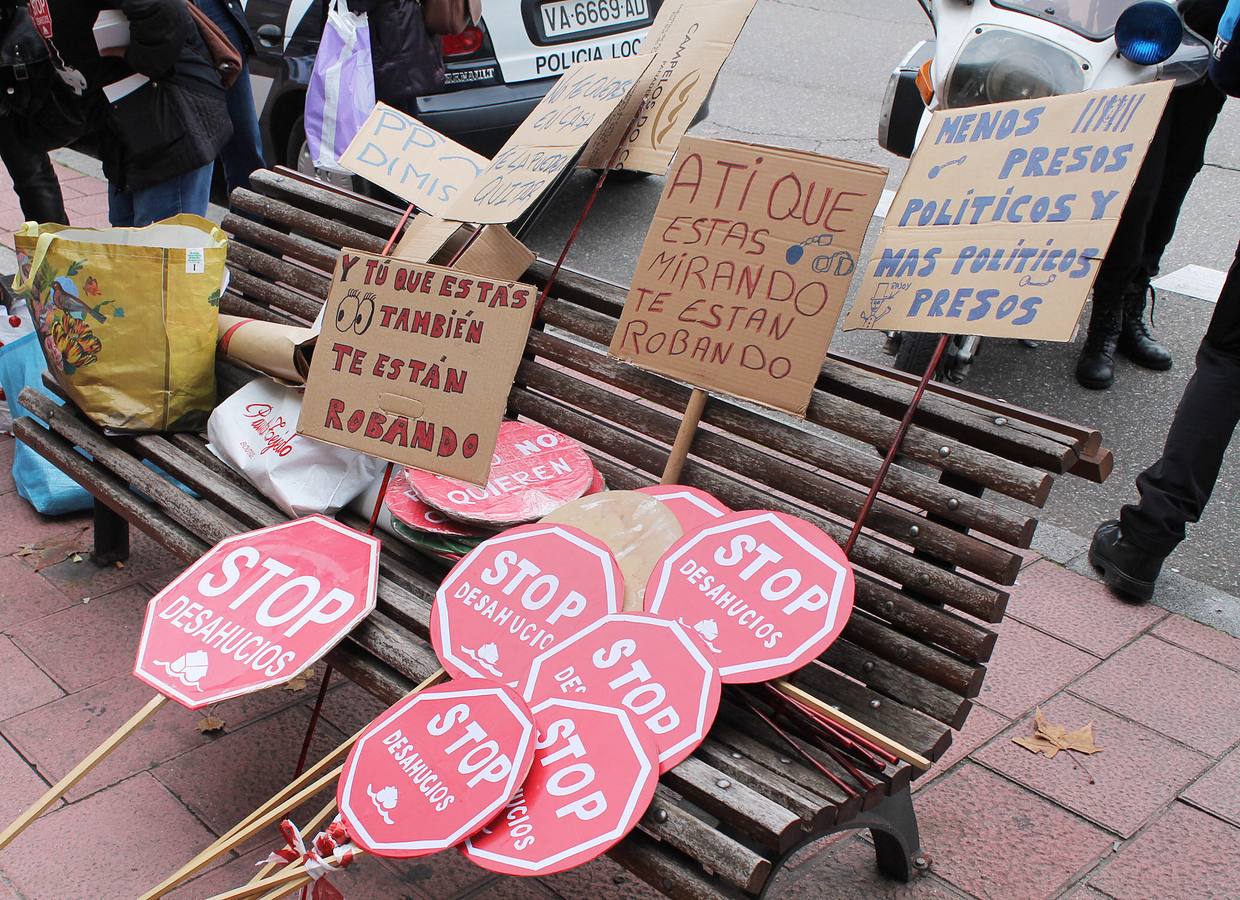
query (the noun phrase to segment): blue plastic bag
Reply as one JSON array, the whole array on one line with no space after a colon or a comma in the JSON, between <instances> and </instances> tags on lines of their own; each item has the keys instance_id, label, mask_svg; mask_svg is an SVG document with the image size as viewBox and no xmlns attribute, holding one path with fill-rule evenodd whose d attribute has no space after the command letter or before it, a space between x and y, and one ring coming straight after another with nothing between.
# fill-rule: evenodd
<instances>
[{"instance_id":1,"label":"blue plastic bag","mask_svg":"<svg viewBox=\"0 0 1240 900\"><path fill-rule=\"evenodd\" d=\"M57 515L89 509L94 505L92 495L34 450L18 440L15 445L12 473L18 493L40 513L47 515ZM14 419L31 414L20 404L19 396L22 389L29 386L48 396L52 396L43 385L42 378L45 371L45 362L36 334L32 333L0 347L0 384L7 398ZM57 403L63 402L53 396Z\"/></svg>"}]
</instances>

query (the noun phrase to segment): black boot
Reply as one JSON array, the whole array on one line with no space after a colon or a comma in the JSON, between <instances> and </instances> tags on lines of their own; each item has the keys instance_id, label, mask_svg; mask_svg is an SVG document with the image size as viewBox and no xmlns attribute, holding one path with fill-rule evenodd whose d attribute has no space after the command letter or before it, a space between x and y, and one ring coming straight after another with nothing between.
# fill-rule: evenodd
<instances>
[{"instance_id":1,"label":"black boot","mask_svg":"<svg viewBox=\"0 0 1240 900\"><path fill-rule=\"evenodd\" d=\"M1086 340L1076 367L1076 378L1082 386L1090 389L1101 390L1109 388L1114 380L1115 355L1121 328L1121 310L1117 304L1101 305L1095 300Z\"/></svg>"},{"instance_id":2,"label":"black boot","mask_svg":"<svg viewBox=\"0 0 1240 900\"><path fill-rule=\"evenodd\" d=\"M1102 573L1104 582L1116 592L1143 601L1150 601L1165 558L1151 554L1124 538L1118 520L1111 520L1101 524L1095 531L1089 552L1089 562Z\"/></svg>"},{"instance_id":3,"label":"black boot","mask_svg":"<svg viewBox=\"0 0 1240 900\"><path fill-rule=\"evenodd\" d=\"M1145 288L1127 293L1123 299L1123 314L1121 332L1117 346L1120 353L1137 365L1156 371L1165 371L1172 367L1172 356L1165 346L1155 340L1145 321L1145 311L1147 290L1152 299L1153 291L1152 285Z\"/></svg>"}]
</instances>

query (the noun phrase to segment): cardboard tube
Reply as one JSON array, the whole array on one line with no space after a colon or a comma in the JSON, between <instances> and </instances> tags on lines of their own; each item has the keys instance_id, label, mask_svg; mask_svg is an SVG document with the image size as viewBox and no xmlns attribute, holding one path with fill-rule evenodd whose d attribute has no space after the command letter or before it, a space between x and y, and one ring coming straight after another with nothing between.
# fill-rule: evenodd
<instances>
[{"instance_id":1,"label":"cardboard tube","mask_svg":"<svg viewBox=\"0 0 1240 900\"><path fill-rule=\"evenodd\" d=\"M294 384L302 384L305 380L304 374L295 365L294 350L313 335L312 329L220 314L219 321L218 353L228 359L255 370Z\"/></svg>"}]
</instances>

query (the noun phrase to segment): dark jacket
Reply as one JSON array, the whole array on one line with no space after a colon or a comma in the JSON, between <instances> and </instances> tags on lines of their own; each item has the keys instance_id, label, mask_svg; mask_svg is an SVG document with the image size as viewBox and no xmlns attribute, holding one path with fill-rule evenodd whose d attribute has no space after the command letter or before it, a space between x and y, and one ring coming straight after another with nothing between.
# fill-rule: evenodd
<instances>
[{"instance_id":1,"label":"dark jacket","mask_svg":"<svg viewBox=\"0 0 1240 900\"><path fill-rule=\"evenodd\" d=\"M145 188L184 174L212 162L232 132L221 82L183 0L49 0L56 46L74 83L85 83L84 97L91 130L98 135L101 159L108 181L126 192ZM99 56L91 30L100 10L119 7L130 21L130 45L123 59ZM136 73L148 77L150 81L115 102L107 101L103 88Z\"/></svg>"},{"instance_id":2,"label":"dark jacket","mask_svg":"<svg viewBox=\"0 0 1240 900\"><path fill-rule=\"evenodd\" d=\"M348 8L355 13L367 13L371 43L376 99L408 113L416 113L416 98L438 91L445 79L440 41L427 32L421 7L417 0L347 0Z\"/></svg>"},{"instance_id":3,"label":"dark jacket","mask_svg":"<svg viewBox=\"0 0 1240 900\"><path fill-rule=\"evenodd\" d=\"M244 58L252 58L256 52L256 41L245 12L239 0L192 0L225 34Z\"/></svg>"},{"instance_id":4,"label":"dark jacket","mask_svg":"<svg viewBox=\"0 0 1240 900\"><path fill-rule=\"evenodd\" d=\"M1240 44L1236 42L1237 33L1240 29L1240 0L1230 0L1222 17L1215 40L1210 69L1210 77L1221 90L1232 96L1240 96Z\"/></svg>"}]
</instances>

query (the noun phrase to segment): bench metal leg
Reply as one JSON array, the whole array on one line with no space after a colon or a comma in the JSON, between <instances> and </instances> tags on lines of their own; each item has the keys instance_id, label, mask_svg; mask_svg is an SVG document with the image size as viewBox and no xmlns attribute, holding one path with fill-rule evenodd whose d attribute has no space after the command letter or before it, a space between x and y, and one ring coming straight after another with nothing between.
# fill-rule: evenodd
<instances>
[{"instance_id":1,"label":"bench metal leg","mask_svg":"<svg viewBox=\"0 0 1240 900\"><path fill-rule=\"evenodd\" d=\"M775 864L762 889L761 897L778 898L784 886L776 887L777 875L786 862L804 847L821 841L830 834L867 828L871 831L875 846L877 868L884 876L903 882L911 882L914 872L926 868L925 859L921 852L919 833L910 790L906 789L885 798L876 806L837 826L816 834L798 846L787 851Z\"/></svg>"},{"instance_id":2,"label":"bench metal leg","mask_svg":"<svg viewBox=\"0 0 1240 900\"><path fill-rule=\"evenodd\" d=\"M96 565L105 566L127 561L130 554L130 544L129 523L105 504L96 499L93 508L94 549L92 555L92 560Z\"/></svg>"}]
</instances>

